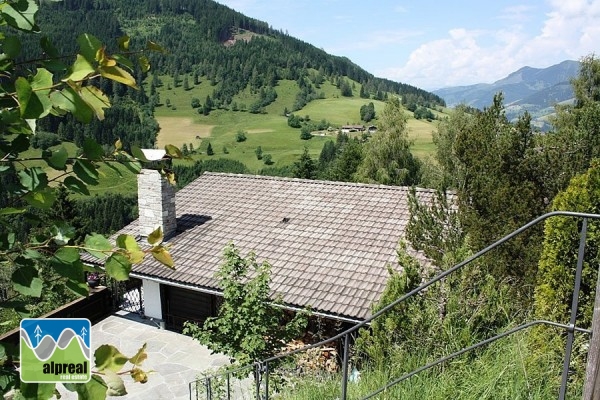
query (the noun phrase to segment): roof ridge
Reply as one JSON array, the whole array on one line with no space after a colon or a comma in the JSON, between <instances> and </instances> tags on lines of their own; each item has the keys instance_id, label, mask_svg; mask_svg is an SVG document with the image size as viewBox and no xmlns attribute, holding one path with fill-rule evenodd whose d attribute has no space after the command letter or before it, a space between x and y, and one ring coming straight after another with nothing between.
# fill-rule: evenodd
<instances>
[{"instance_id":1,"label":"roof ridge","mask_svg":"<svg viewBox=\"0 0 600 400\"><path fill-rule=\"evenodd\" d=\"M396 190L405 191L410 190L413 186L396 186L392 185L376 184L353 182L334 181L324 180L315 180L300 178L295 178L274 176L270 176L254 174L244 174L234 173L218 172L204 171L197 179L198 179L205 175L235 177L250 179L264 180L283 181L316 184L335 186L348 186L372 188L391 190ZM419 192L432 192L434 193L438 190L430 188L415 187L415 190ZM453 193L453 190L448 192Z\"/></svg>"}]
</instances>

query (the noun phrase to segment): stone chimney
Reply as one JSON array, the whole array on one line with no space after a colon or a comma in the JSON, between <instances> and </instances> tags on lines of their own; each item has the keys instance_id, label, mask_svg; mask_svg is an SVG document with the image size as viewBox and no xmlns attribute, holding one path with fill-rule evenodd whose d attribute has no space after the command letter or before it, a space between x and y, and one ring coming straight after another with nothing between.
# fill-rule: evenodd
<instances>
[{"instance_id":1,"label":"stone chimney","mask_svg":"<svg viewBox=\"0 0 600 400\"><path fill-rule=\"evenodd\" d=\"M138 176L138 193L139 225L140 235L145 237L160 226L165 237L174 232L176 228L176 218L175 191L172 185L156 170L142 169Z\"/></svg>"}]
</instances>

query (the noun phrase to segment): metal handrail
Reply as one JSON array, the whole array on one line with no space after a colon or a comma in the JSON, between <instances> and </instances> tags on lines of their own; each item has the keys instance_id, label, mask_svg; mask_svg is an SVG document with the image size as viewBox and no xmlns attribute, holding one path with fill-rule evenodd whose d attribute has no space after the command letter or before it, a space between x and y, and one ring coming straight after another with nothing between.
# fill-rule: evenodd
<instances>
[{"instance_id":1,"label":"metal handrail","mask_svg":"<svg viewBox=\"0 0 600 400\"><path fill-rule=\"evenodd\" d=\"M583 218L585 222L582 232L579 251L578 264L575 288L578 289L581 272L587 225L587 219L600 219L600 215L596 214L565 211L553 211L545 214L533 220L486 247L478 252L400 297L361 322L338 334L314 344L282 353L251 364L258 368L283 358L319 347L341 338L345 338L345 348L347 347L349 335L366 326L374 320L407 299L415 295L494 249L532 227L552 217L558 216L578 218ZM496 339L492 338L467 348L462 350L460 354L472 350L473 346L482 346L509 334L515 329L521 330L534 324L543 323L563 327L563 325L555 322L545 321L534 321L506 332ZM348 353L344 350L342 386L341 400L347 399L346 388L348 377ZM573 331L577 331L589 333L589 331L576 328L573 320L568 326L570 332L566 352L570 352ZM576 312L578 297L578 291L573 298L571 321ZM564 389L561 384L560 400L564 398ZM423 367L415 371L421 372ZM403 380L415 374L411 373L408 377ZM190 382L190 386L196 381ZM563 376L564 381L567 376Z\"/></svg>"}]
</instances>

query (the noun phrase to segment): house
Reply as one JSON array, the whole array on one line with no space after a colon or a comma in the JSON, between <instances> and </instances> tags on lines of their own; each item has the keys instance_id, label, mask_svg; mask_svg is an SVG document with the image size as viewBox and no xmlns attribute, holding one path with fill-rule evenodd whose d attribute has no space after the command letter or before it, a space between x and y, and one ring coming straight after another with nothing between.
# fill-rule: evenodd
<instances>
[{"instance_id":1,"label":"house","mask_svg":"<svg viewBox=\"0 0 600 400\"><path fill-rule=\"evenodd\" d=\"M177 269L170 269L149 258L132 269L131 276L142 279L146 316L165 321L169 328L179 330L185 320L201 321L215 314L221 300L221 291L214 276L223 260L223 248L232 241L243 256L253 250L258 261L267 260L272 266L271 287L282 299L289 310L310 306L314 314L348 323L357 323L370 315L372 306L380 297L388 279L387 265L396 266L398 241L403 237L409 217L408 196L410 188L378 185L220 173L205 173L176 194L157 171L143 169L138 178L140 217L119 232L137 235L141 239L161 224ZM417 189L417 196L423 200L431 200L435 195L433 190ZM413 251L414 255L427 265L424 255Z\"/></svg>"},{"instance_id":2,"label":"house","mask_svg":"<svg viewBox=\"0 0 600 400\"><path fill-rule=\"evenodd\" d=\"M344 133L360 132L364 132L366 130L365 129L364 125L345 125L341 127L341 132Z\"/></svg>"}]
</instances>

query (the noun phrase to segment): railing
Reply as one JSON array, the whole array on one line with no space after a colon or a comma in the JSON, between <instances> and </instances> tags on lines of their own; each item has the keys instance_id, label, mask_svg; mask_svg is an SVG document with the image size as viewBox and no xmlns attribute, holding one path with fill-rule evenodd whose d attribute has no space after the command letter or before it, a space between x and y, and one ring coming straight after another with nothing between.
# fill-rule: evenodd
<instances>
[{"instance_id":1,"label":"railing","mask_svg":"<svg viewBox=\"0 0 600 400\"><path fill-rule=\"evenodd\" d=\"M394 301L360 323L332 337L317 343L278 355L235 370L228 371L223 374L209 376L189 383L190 399L199 399L201 394L205 394L207 400L215 400L213 393L218 379L224 392L219 398L233 399L246 398L235 395L231 388L231 382L237 382L239 377L248 377L253 376L254 389L246 393L254 393L256 399L269 399L269 375L271 374L269 366L287 357L319 347L340 339L344 340L342 363L341 393L340 400L346 400L348 379L350 335L364 327L396 306L446 277L527 230L551 217L559 216L583 219L580 234L580 240L569 324L562 324L550 321L540 320L529 322L451 354L419 368L395 380L389 382L381 388L367 395L362 399L369 399L397 384L417 374L465 353L494 342L500 339L536 325L545 325L566 330L567 338L564 361L558 400L564 400L566 395L568 374L575 332L591 334L590 331L576 326L576 320L581 279L587 234L588 219L600 219L600 215L595 214L561 211L556 211L545 214L526 224L453 267L445 271Z\"/></svg>"}]
</instances>

